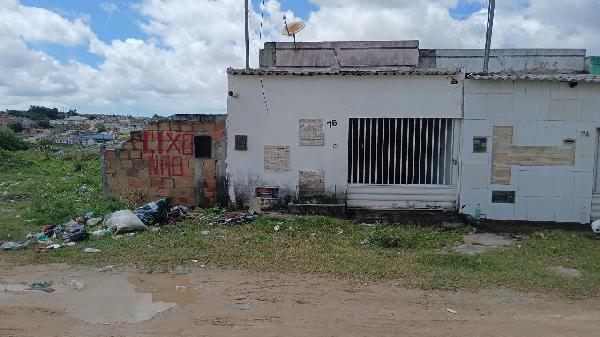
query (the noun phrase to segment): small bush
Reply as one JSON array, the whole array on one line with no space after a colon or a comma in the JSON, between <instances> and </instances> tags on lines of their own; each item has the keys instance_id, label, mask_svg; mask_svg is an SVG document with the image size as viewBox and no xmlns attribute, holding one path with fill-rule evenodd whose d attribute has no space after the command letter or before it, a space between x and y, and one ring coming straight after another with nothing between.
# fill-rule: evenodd
<instances>
[{"instance_id":1,"label":"small bush","mask_svg":"<svg viewBox=\"0 0 600 337\"><path fill-rule=\"evenodd\" d=\"M11 130L8 129L0 131L0 149L2 149L10 151L25 150L29 148L29 143L24 141Z\"/></svg>"},{"instance_id":2,"label":"small bush","mask_svg":"<svg viewBox=\"0 0 600 337\"><path fill-rule=\"evenodd\" d=\"M0 169L4 171L11 169L15 169L27 166L32 164L32 162L18 152L12 152L2 148L0 148Z\"/></svg>"}]
</instances>

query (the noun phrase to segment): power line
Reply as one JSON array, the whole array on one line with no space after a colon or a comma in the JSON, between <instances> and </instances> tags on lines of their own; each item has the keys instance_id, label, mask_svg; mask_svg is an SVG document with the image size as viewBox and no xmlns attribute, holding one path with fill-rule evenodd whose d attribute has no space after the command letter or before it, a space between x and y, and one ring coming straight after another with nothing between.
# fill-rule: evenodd
<instances>
[{"instance_id":1,"label":"power line","mask_svg":"<svg viewBox=\"0 0 600 337\"><path fill-rule=\"evenodd\" d=\"M471 5L464 14L450 31L445 35L443 39L438 42L435 46L439 46L440 47L445 43L447 39L458 27L465 19L474 13L475 12L471 12L472 8L475 6L476 2L472 2Z\"/></svg>"},{"instance_id":2,"label":"power line","mask_svg":"<svg viewBox=\"0 0 600 337\"><path fill-rule=\"evenodd\" d=\"M486 16L482 16L482 22L479 39L478 38L477 50L480 47L483 35L483 32L485 28L486 24L487 18ZM486 6L489 7L489 0L488 0Z\"/></svg>"}]
</instances>

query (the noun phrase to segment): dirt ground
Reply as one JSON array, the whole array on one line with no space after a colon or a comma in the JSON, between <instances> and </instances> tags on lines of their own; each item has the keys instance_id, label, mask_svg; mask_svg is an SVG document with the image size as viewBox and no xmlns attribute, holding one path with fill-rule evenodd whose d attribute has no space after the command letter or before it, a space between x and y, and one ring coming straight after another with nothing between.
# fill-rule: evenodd
<instances>
[{"instance_id":1,"label":"dirt ground","mask_svg":"<svg viewBox=\"0 0 600 337\"><path fill-rule=\"evenodd\" d=\"M247 272L198 269L179 274L146 274L127 271L63 265L15 266L0 261L0 336L320 336L600 336L600 299L573 300L502 290L475 292L446 292L403 289L389 283L368 284L304 275L260 274ZM50 293L37 290L25 290L25 284L35 280L52 281L55 291Z\"/></svg>"}]
</instances>

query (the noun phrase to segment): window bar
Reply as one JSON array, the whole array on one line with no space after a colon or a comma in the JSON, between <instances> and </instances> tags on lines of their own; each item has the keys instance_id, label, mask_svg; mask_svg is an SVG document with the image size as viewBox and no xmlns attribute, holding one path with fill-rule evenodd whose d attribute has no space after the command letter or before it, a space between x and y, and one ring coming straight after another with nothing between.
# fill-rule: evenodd
<instances>
[{"instance_id":1,"label":"window bar","mask_svg":"<svg viewBox=\"0 0 600 337\"><path fill-rule=\"evenodd\" d=\"M429 145L429 119L426 119L425 122L425 162L424 179L424 183L427 184L429 183L427 177L428 179L429 160L428 153L429 153L428 149Z\"/></svg>"}]
</instances>

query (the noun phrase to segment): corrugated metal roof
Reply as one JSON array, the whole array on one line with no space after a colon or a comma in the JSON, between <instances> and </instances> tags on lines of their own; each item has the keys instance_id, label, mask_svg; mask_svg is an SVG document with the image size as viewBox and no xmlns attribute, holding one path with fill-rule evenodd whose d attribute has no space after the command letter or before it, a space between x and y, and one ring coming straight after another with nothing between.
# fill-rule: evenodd
<instances>
[{"instance_id":1,"label":"corrugated metal roof","mask_svg":"<svg viewBox=\"0 0 600 337\"><path fill-rule=\"evenodd\" d=\"M573 82L581 82L600 83L600 75L580 74L489 74L467 73L464 78L475 80L512 80L535 81L550 81Z\"/></svg>"},{"instance_id":2,"label":"corrugated metal roof","mask_svg":"<svg viewBox=\"0 0 600 337\"><path fill-rule=\"evenodd\" d=\"M226 72L230 75L242 75L287 76L372 76L400 76L415 75L455 75L460 73L460 69L443 69L421 68L417 68L390 70L370 70L352 69L348 70L332 69L304 70L280 70L260 68L256 69L240 69L228 68Z\"/></svg>"}]
</instances>

